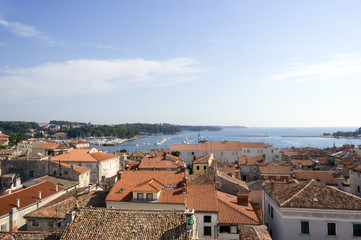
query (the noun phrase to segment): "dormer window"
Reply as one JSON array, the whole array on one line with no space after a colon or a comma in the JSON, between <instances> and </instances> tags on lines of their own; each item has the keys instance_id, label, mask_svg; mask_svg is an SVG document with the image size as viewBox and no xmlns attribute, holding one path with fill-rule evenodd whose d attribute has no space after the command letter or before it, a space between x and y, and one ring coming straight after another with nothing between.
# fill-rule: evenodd
<instances>
[{"instance_id":1,"label":"dormer window","mask_svg":"<svg viewBox=\"0 0 361 240\"><path fill-rule=\"evenodd\" d=\"M137 193L137 199L139 200L143 200L143 193Z\"/></svg>"},{"instance_id":2,"label":"dormer window","mask_svg":"<svg viewBox=\"0 0 361 240\"><path fill-rule=\"evenodd\" d=\"M151 193L147 193L146 198L148 200L153 200L153 194Z\"/></svg>"}]
</instances>

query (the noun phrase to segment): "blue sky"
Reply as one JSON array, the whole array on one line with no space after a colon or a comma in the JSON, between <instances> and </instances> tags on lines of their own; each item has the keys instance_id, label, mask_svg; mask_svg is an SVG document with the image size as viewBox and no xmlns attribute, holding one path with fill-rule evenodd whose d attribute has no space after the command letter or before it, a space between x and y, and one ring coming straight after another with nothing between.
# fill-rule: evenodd
<instances>
[{"instance_id":1,"label":"blue sky","mask_svg":"<svg viewBox=\"0 0 361 240\"><path fill-rule=\"evenodd\" d=\"M358 109L361 84L361 22L361 1L222 1L201 0L193 1L39 1L12 1L2 0L0 4L0 90L2 97L0 120L16 120L46 122L54 119L97 123L102 124L143 122L200 125L240 125L252 127L306 126L360 126L361 113Z\"/></svg>"}]
</instances>

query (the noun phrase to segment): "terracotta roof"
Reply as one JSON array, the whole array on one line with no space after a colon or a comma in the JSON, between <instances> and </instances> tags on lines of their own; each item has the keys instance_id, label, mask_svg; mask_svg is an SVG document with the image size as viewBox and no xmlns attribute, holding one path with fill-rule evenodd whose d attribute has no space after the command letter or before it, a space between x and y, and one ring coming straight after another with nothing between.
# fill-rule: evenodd
<instances>
[{"instance_id":1,"label":"terracotta roof","mask_svg":"<svg viewBox=\"0 0 361 240\"><path fill-rule=\"evenodd\" d=\"M338 183L339 178L338 176L338 172L334 171L309 171L295 170L294 173L297 180L309 180L313 179L318 180L323 183L331 185L337 185Z\"/></svg>"},{"instance_id":2,"label":"terracotta roof","mask_svg":"<svg viewBox=\"0 0 361 240\"><path fill-rule=\"evenodd\" d=\"M181 185L185 177L185 172L163 171L135 171L131 170L129 171L123 171L122 175L121 180L116 182L113 186L108 195L106 199L108 201L128 201L132 200L132 193L138 185L153 180L155 180L165 187L161 191L158 203L168 203L185 204L185 196L182 192L184 188ZM168 184L172 187L167 188ZM178 186L174 189L174 185ZM124 189L121 191L119 190Z\"/></svg>"},{"instance_id":3,"label":"terracotta roof","mask_svg":"<svg viewBox=\"0 0 361 240\"><path fill-rule=\"evenodd\" d=\"M156 157L152 158L147 156L143 158L142 158L141 162L138 168L141 170L142 169L154 169L152 168L159 169L175 169L179 168L179 164L178 166L174 161L168 160L164 160L163 157Z\"/></svg>"},{"instance_id":4,"label":"terracotta roof","mask_svg":"<svg viewBox=\"0 0 361 240\"><path fill-rule=\"evenodd\" d=\"M164 188L165 186L156 181L157 180L152 179L150 180L145 182L137 185L133 188L133 191L138 192L158 192Z\"/></svg>"},{"instance_id":5,"label":"terracotta roof","mask_svg":"<svg viewBox=\"0 0 361 240\"><path fill-rule=\"evenodd\" d=\"M84 148L80 149L71 149L64 153L57 156L52 157L51 159L56 161L60 160L66 162L77 162L81 161L86 162L96 162L105 160L117 157L119 157L113 154L109 154L101 152L98 152L98 150L94 148Z\"/></svg>"},{"instance_id":6,"label":"terracotta roof","mask_svg":"<svg viewBox=\"0 0 361 240\"><path fill-rule=\"evenodd\" d=\"M48 156L44 155L40 153L36 153L30 152L32 153L27 153L22 156L21 154L17 159L20 160L24 160L26 159L31 161L48 160Z\"/></svg>"},{"instance_id":7,"label":"terracotta roof","mask_svg":"<svg viewBox=\"0 0 361 240\"><path fill-rule=\"evenodd\" d=\"M166 158L169 158L174 160L178 160L180 158L178 157L170 154L166 154Z\"/></svg>"},{"instance_id":8,"label":"terracotta roof","mask_svg":"<svg viewBox=\"0 0 361 240\"><path fill-rule=\"evenodd\" d=\"M312 166L314 164L312 160L308 159L304 160L291 160L292 165L297 166L297 165L308 166Z\"/></svg>"},{"instance_id":9,"label":"terracotta roof","mask_svg":"<svg viewBox=\"0 0 361 240\"><path fill-rule=\"evenodd\" d=\"M11 136L4 134L0 133L0 138L9 138Z\"/></svg>"},{"instance_id":10,"label":"terracotta roof","mask_svg":"<svg viewBox=\"0 0 361 240\"><path fill-rule=\"evenodd\" d=\"M56 190L55 184L52 183L47 181L44 181L29 187L21 189L13 193L6 195L0 197L0 216L5 215L3 214L8 214L12 208L17 208L17 200L15 199L20 199L20 208L22 208L28 206L28 205L37 203L39 199L38 198L38 192L41 191L42 200L43 199L57 193ZM59 187L58 189L59 191L64 189L65 188Z\"/></svg>"},{"instance_id":11,"label":"terracotta roof","mask_svg":"<svg viewBox=\"0 0 361 240\"><path fill-rule=\"evenodd\" d=\"M299 183L281 184L274 184L274 191L271 191L270 185L263 188L269 196L270 195L274 200L280 207L303 208L326 209L351 210L361 210L361 198L346 192L344 192L334 187L328 186L319 182L315 180L311 180Z\"/></svg>"},{"instance_id":12,"label":"terracotta roof","mask_svg":"<svg viewBox=\"0 0 361 240\"><path fill-rule=\"evenodd\" d=\"M238 227L240 238L240 240L272 240L272 239L269 234L265 225L239 225Z\"/></svg>"},{"instance_id":13,"label":"terracotta roof","mask_svg":"<svg viewBox=\"0 0 361 240\"><path fill-rule=\"evenodd\" d=\"M26 218L65 218L67 212L71 211L74 209L76 202L78 205L78 207L105 207L105 201L106 193L101 191L94 191L89 194L88 191L88 187L78 189L74 189L54 200L48 203L42 207L34 211L29 213L24 216Z\"/></svg>"},{"instance_id":14,"label":"terracotta roof","mask_svg":"<svg viewBox=\"0 0 361 240\"><path fill-rule=\"evenodd\" d=\"M172 151L178 150L179 151L185 150L186 151L198 150L209 151L240 151L244 148L266 148L266 147L265 143L257 142L246 142L230 141L226 142L222 141L205 141L207 142L196 144L173 144L170 149Z\"/></svg>"},{"instance_id":15,"label":"terracotta roof","mask_svg":"<svg viewBox=\"0 0 361 240\"><path fill-rule=\"evenodd\" d=\"M69 146L65 145L67 144L53 144L47 143L43 143L39 145L38 145L35 147L32 148L41 149L54 149L52 150L59 149L69 149Z\"/></svg>"},{"instance_id":16,"label":"terracotta roof","mask_svg":"<svg viewBox=\"0 0 361 240\"><path fill-rule=\"evenodd\" d=\"M7 240L15 240L13 239L20 240L56 240L60 239L60 237L61 233L45 232L38 232L22 231L19 231L15 232L0 232L0 239Z\"/></svg>"},{"instance_id":17,"label":"terracotta roof","mask_svg":"<svg viewBox=\"0 0 361 240\"><path fill-rule=\"evenodd\" d=\"M237 203L237 197L233 195L219 191L216 191L217 195L218 202L219 218L220 223L230 223L243 224L258 225L262 223L257 213L250 202L244 205Z\"/></svg>"},{"instance_id":18,"label":"terracotta roof","mask_svg":"<svg viewBox=\"0 0 361 240\"><path fill-rule=\"evenodd\" d=\"M82 140L70 140L72 141L68 141L67 143L72 144L79 144L90 143Z\"/></svg>"},{"instance_id":19,"label":"terracotta roof","mask_svg":"<svg viewBox=\"0 0 361 240\"><path fill-rule=\"evenodd\" d=\"M61 239L72 240L105 239L175 239L183 239L181 240L191 239L191 236L187 233L186 224L186 216L183 211L168 211L164 210L160 211L130 210L93 208L91 209L81 208L77 213L73 222L67 226L62 235Z\"/></svg>"},{"instance_id":20,"label":"terracotta roof","mask_svg":"<svg viewBox=\"0 0 361 240\"><path fill-rule=\"evenodd\" d=\"M267 165L267 163L265 162L263 157L261 156L256 157L258 156L254 157L238 157L239 164L241 165ZM247 161L247 164L246 163Z\"/></svg>"},{"instance_id":21,"label":"terracotta roof","mask_svg":"<svg viewBox=\"0 0 361 240\"><path fill-rule=\"evenodd\" d=\"M215 186L213 182L210 184L192 184L188 185L187 194L188 194L187 201L187 208L189 209L193 209L197 211L218 212L218 208L217 203Z\"/></svg>"},{"instance_id":22,"label":"terracotta roof","mask_svg":"<svg viewBox=\"0 0 361 240\"><path fill-rule=\"evenodd\" d=\"M79 183L80 182L65 179L63 178L51 176L45 175L47 176L43 176L29 181L41 182L43 181L47 181L53 184L57 184L66 190L73 187L77 186Z\"/></svg>"},{"instance_id":23,"label":"terracotta roof","mask_svg":"<svg viewBox=\"0 0 361 240\"><path fill-rule=\"evenodd\" d=\"M325 165L329 163L326 157L316 157L313 159L318 161L320 165Z\"/></svg>"},{"instance_id":24,"label":"terracotta roof","mask_svg":"<svg viewBox=\"0 0 361 240\"><path fill-rule=\"evenodd\" d=\"M208 164L211 159L213 154L209 154L207 155L206 155L198 157L194 160L193 159L193 164Z\"/></svg>"},{"instance_id":25,"label":"terracotta roof","mask_svg":"<svg viewBox=\"0 0 361 240\"><path fill-rule=\"evenodd\" d=\"M290 173L290 167L280 166L259 166L260 174L278 174L285 175L285 174L289 175Z\"/></svg>"},{"instance_id":26,"label":"terracotta roof","mask_svg":"<svg viewBox=\"0 0 361 240\"><path fill-rule=\"evenodd\" d=\"M74 171L81 173L85 172L90 171L90 168L86 167L78 166L77 165L73 165ZM65 167L69 169L71 169L72 166L69 164L61 163L60 162L61 166ZM55 161L53 162L57 163L59 162Z\"/></svg>"},{"instance_id":27,"label":"terracotta roof","mask_svg":"<svg viewBox=\"0 0 361 240\"><path fill-rule=\"evenodd\" d=\"M221 171L217 171L216 174L217 177L220 177L227 181L235 184L241 187L243 189L238 189L238 191L245 192L249 192L249 189L246 183L246 182L243 181L234 177L229 176L223 172Z\"/></svg>"}]
</instances>

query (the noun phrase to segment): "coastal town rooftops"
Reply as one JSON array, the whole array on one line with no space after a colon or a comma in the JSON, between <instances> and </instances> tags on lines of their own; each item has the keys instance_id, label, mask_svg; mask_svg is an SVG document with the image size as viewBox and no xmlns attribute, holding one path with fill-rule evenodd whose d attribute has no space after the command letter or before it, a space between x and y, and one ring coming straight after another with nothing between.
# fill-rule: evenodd
<instances>
[{"instance_id":1,"label":"coastal town rooftops","mask_svg":"<svg viewBox=\"0 0 361 240\"><path fill-rule=\"evenodd\" d=\"M26 231L18 231L14 232L0 232L0 239L5 240L52 240L57 240L60 238L61 234L61 233L56 232L52 232Z\"/></svg>"},{"instance_id":2,"label":"coastal town rooftops","mask_svg":"<svg viewBox=\"0 0 361 240\"><path fill-rule=\"evenodd\" d=\"M337 172L335 171L308 171L298 170L294 170L294 172L296 179L302 181L309 180L313 179L318 180L323 183L331 185L337 185L338 183L339 178Z\"/></svg>"},{"instance_id":3,"label":"coastal town rooftops","mask_svg":"<svg viewBox=\"0 0 361 240\"><path fill-rule=\"evenodd\" d=\"M186 188L182 184L185 178L185 172L165 171L136 171L130 170L128 171L123 171L122 173L121 180L117 181L113 186L108 195L106 199L108 201L131 201L133 196L132 195L133 192L137 192L145 190L138 188L142 185L147 188L150 187L160 189L159 191L161 191L158 201L158 203L166 203L185 204L185 195L182 191ZM160 185L165 186L161 188ZM150 181L154 179L154 182ZM153 186L148 186L150 184Z\"/></svg>"},{"instance_id":4,"label":"coastal town rooftops","mask_svg":"<svg viewBox=\"0 0 361 240\"><path fill-rule=\"evenodd\" d=\"M85 144L90 143L83 140L72 140L67 142L69 144Z\"/></svg>"},{"instance_id":5,"label":"coastal town rooftops","mask_svg":"<svg viewBox=\"0 0 361 240\"><path fill-rule=\"evenodd\" d=\"M265 143L259 142L249 142L227 141L204 141L206 142L201 142L198 144L173 144L170 149L172 151L204 151L240 151L245 148L266 148L266 147Z\"/></svg>"},{"instance_id":6,"label":"coastal town rooftops","mask_svg":"<svg viewBox=\"0 0 361 240\"><path fill-rule=\"evenodd\" d=\"M114 158L118 157L117 155L100 152L96 149L94 148L90 148L74 149L72 148L70 149L64 153L57 156L51 158L51 159L56 161L60 160L66 162L73 162L71 161L77 162L81 161L86 162L97 162Z\"/></svg>"},{"instance_id":7,"label":"coastal town rooftops","mask_svg":"<svg viewBox=\"0 0 361 240\"><path fill-rule=\"evenodd\" d=\"M264 187L264 191L276 202L278 206L282 207L291 208L303 208L326 209L349 210L361 210L361 198L349 193L340 190L334 187L328 186L313 179L305 182L284 184L285 183L275 183L273 189L270 184Z\"/></svg>"},{"instance_id":8,"label":"coastal town rooftops","mask_svg":"<svg viewBox=\"0 0 361 240\"><path fill-rule=\"evenodd\" d=\"M297 166L297 165L306 166L311 166L315 163L310 159L305 159L303 160L291 160L292 165Z\"/></svg>"},{"instance_id":9,"label":"coastal town rooftops","mask_svg":"<svg viewBox=\"0 0 361 240\"><path fill-rule=\"evenodd\" d=\"M47 181L60 186L66 190L70 188L72 188L78 185L79 184L77 181L73 181L58 177L45 175L46 176L43 176L29 181L39 182L46 181Z\"/></svg>"},{"instance_id":10,"label":"coastal town rooftops","mask_svg":"<svg viewBox=\"0 0 361 240\"><path fill-rule=\"evenodd\" d=\"M11 136L1 133L0 134L0 138L9 138Z\"/></svg>"},{"instance_id":11,"label":"coastal town rooftops","mask_svg":"<svg viewBox=\"0 0 361 240\"><path fill-rule=\"evenodd\" d=\"M85 172L90 171L90 168L86 167L85 167L74 165L64 163L60 163L61 165L62 166L69 169L73 168L74 170L75 171L79 173L81 173ZM54 162L56 162L55 160Z\"/></svg>"},{"instance_id":12,"label":"coastal town rooftops","mask_svg":"<svg viewBox=\"0 0 361 240\"><path fill-rule=\"evenodd\" d=\"M38 192L41 191L41 198L43 199L48 197L56 193L57 193L55 184L48 181L43 181L41 182L26 188L21 189L7 195L0 196L0 216L4 215L9 213L12 208L16 208L18 209L23 208L29 205L37 203L40 199L39 198ZM59 186L58 191L65 189L63 187ZM17 206L17 199L19 199L20 207Z\"/></svg>"},{"instance_id":13,"label":"coastal town rooftops","mask_svg":"<svg viewBox=\"0 0 361 240\"><path fill-rule=\"evenodd\" d=\"M67 240L108 239L174 239L172 240L181 239L183 240L192 239L186 228L186 215L184 211L158 210L128 210L114 209L92 208L81 208L76 213L74 221L67 226L62 235L61 239Z\"/></svg>"},{"instance_id":14,"label":"coastal town rooftops","mask_svg":"<svg viewBox=\"0 0 361 240\"><path fill-rule=\"evenodd\" d=\"M289 175L291 171L290 168L291 167L283 166L272 166L268 165L270 166L259 166L260 175L261 174L268 174Z\"/></svg>"}]
</instances>

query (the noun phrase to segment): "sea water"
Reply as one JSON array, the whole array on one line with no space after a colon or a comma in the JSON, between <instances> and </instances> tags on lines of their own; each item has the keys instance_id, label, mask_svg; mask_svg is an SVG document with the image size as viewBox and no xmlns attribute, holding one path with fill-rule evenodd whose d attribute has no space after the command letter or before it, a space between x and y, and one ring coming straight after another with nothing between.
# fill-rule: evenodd
<instances>
[{"instance_id":1,"label":"sea water","mask_svg":"<svg viewBox=\"0 0 361 240\"><path fill-rule=\"evenodd\" d=\"M183 144L183 140L187 138L190 144L198 144L198 135L200 135L202 139L213 141L222 141L226 140L230 141L251 142L263 142L267 144L272 144L275 148L296 147L309 147L324 148L336 146L341 146L347 144L361 145L361 139L335 138L311 137L314 136L319 136L326 132L329 133L333 133L339 131L355 131L357 127L339 128L335 127L323 128L319 127L307 128L251 128L227 127L220 131L208 131L196 132L190 131L179 134L173 135L140 136L140 139L129 141L119 145L111 146L90 145L94 147L104 150L108 152L112 152L123 149L127 150L129 152L134 152L139 150L148 151L157 148L169 148L173 144Z\"/></svg>"}]
</instances>

